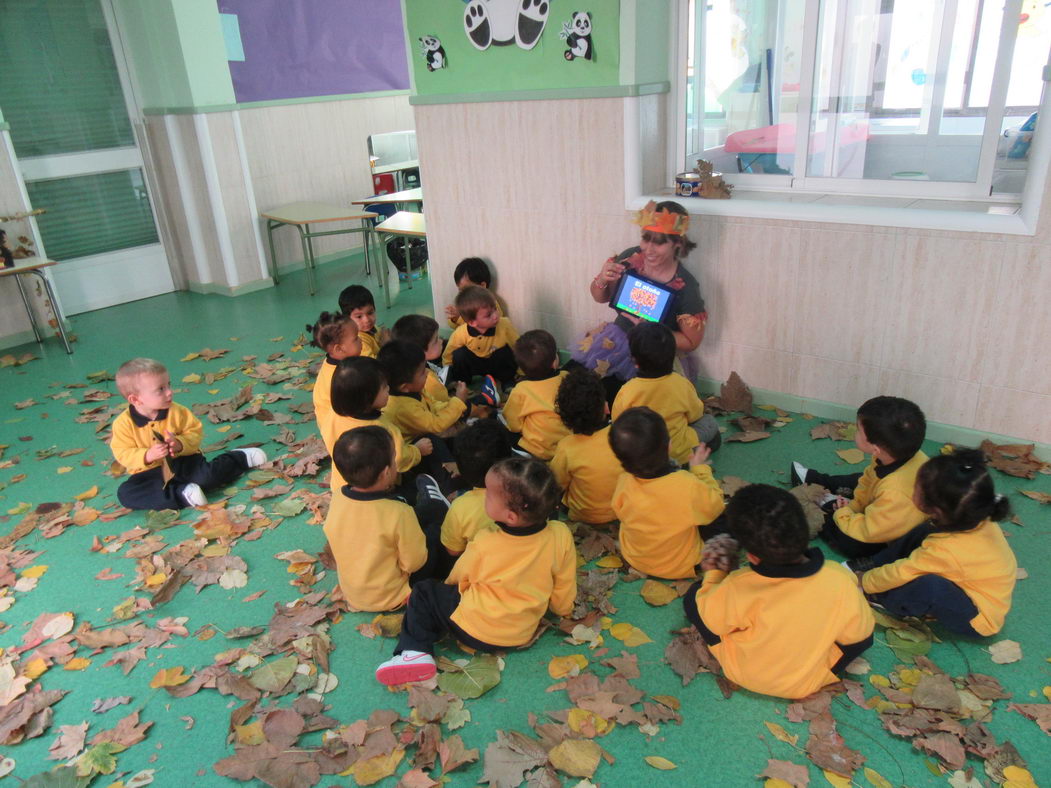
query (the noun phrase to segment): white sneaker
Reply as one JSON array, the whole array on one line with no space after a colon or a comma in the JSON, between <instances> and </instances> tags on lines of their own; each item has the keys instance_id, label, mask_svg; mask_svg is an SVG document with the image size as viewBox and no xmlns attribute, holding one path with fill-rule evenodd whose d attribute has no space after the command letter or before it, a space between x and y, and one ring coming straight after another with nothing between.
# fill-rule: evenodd
<instances>
[{"instance_id":1,"label":"white sneaker","mask_svg":"<svg viewBox=\"0 0 1051 788\"><path fill-rule=\"evenodd\" d=\"M207 499L201 487L197 484L193 483L188 483L179 492L188 507L202 507L208 504Z\"/></svg>"},{"instance_id":2,"label":"white sneaker","mask_svg":"<svg viewBox=\"0 0 1051 788\"><path fill-rule=\"evenodd\" d=\"M233 449L232 451L241 453L245 455L247 462L249 468L254 468L262 465L267 462L267 456L263 450L255 447L248 447Z\"/></svg>"},{"instance_id":3,"label":"white sneaker","mask_svg":"<svg viewBox=\"0 0 1051 788\"><path fill-rule=\"evenodd\" d=\"M798 462L793 461L791 467L791 480L794 486L808 483L806 480L809 469Z\"/></svg>"},{"instance_id":4,"label":"white sneaker","mask_svg":"<svg viewBox=\"0 0 1051 788\"><path fill-rule=\"evenodd\" d=\"M430 654L411 650L406 650L376 667L375 675L378 681L387 686L393 686L411 682L417 682L429 680L435 676L437 671L435 660Z\"/></svg>"}]
</instances>

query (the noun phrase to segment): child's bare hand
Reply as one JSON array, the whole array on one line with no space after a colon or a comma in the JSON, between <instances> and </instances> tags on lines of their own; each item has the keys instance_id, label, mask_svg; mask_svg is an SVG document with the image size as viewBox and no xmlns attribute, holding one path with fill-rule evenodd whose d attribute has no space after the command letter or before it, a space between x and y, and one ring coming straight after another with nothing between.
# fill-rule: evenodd
<instances>
[{"instance_id":1,"label":"child's bare hand","mask_svg":"<svg viewBox=\"0 0 1051 788\"><path fill-rule=\"evenodd\" d=\"M454 392L454 396L465 402L467 401L469 394L467 384L463 381L457 381Z\"/></svg>"},{"instance_id":2,"label":"child's bare hand","mask_svg":"<svg viewBox=\"0 0 1051 788\"><path fill-rule=\"evenodd\" d=\"M455 306L451 305L447 305L445 308L445 314L448 319L453 320L459 317L459 312Z\"/></svg>"},{"instance_id":3,"label":"child's bare hand","mask_svg":"<svg viewBox=\"0 0 1051 788\"><path fill-rule=\"evenodd\" d=\"M146 451L145 458L146 463L152 463L160 460L168 456L170 451L168 444L164 443L155 443Z\"/></svg>"},{"instance_id":4,"label":"child's bare hand","mask_svg":"<svg viewBox=\"0 0 1051 788\"><path fill-rule=\"evenodd\" d=\"M433 444L430 438L423 438L413 443L419 450L422 456L427 456L431 454L433 450Z\"/></svg>"},{"instance_id":5,"label":"child's bare hand","mask_svg":"<svg viewBox=\"0 0 1051 788\"><path fill-rule=\"evenodd\" d=\"M177 456L183 449L183 445L180 440L173 435L170 431L165 431L165 443L169 451L169 456Z\"/></svg>"},{"instance_id":6,"label":"child's bare hand","mask_svg":"<svg viewBox=\"0 0 1051 788\"><path fill-rule=\"evenodd\" d=\"M837 498L833 501L832 506L832 510L837 510L846 506L851 502L843 496L837 496Z\"/></svg>"},{"instance_id":7,"label":"child's bare hand","mask_svg":"<svg viewBox=\"0 0 1051 788\"><path fill-rule=\"evenodd\" d=\"M706 464L711 454L711 449L703 442L698 444L694 449L689 460L689 466L694 467L702 464Z\"/></svg>"}]
</instances>

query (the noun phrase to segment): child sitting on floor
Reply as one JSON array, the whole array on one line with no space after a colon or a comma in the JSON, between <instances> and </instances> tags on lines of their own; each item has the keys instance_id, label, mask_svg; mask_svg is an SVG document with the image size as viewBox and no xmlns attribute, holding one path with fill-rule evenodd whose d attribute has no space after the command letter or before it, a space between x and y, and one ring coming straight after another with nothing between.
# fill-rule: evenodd
<instances>
[{"instance_id":1,"label":"child sitting on floor","mask_svg":"<svg viewBox=\"0 0 1051 788\"><path fill-rule=\"evenodd\" d=\"M433 448L430 439L423 438L411 443L405 441L399 429L381 416L382 409L386 406L389 396L389 388L379 363L376 359L361 356L342 360L337 366L332 379L332 406L335 416L321 436L331 456L338 437L348 430L358 427L378 425L384 427L391 433L395 446L396 467L399 473L407 471L420 463L423 456L430 454ZM345 482L334 464L330 482L333 492L338 492Z\"/></svg>"},{"instance_id":2,"label":"child sitting on floor","mask_svg":"<svg viewBox=\"0 0 1051 788\"><path fill-rule=\"evenodd\" d=\"M898 616L932 616L954 633L979 638L999 633L1009 610L1017 575L1017 561L997 522L1011 516L1011 506L1005 497L996 494L982 451L958 448L951 454L932 457L918 471L914 498L918 507L931 518L871 557L855 559L847 565L859 571L861 584L869 599Z\"/></svg>"},{"instance_id":3,"label":"child sitting on floor","mask_svg":"<svg viewBox=\"0 0 1051 788\"><path fill-rule=\"evenodd\" d=\"M556 479L565 491L563 501L568 508L570 520L594 524L612 521L616 517L610 505L618 479L624 471L610 444L609 411L601 379L593 372L580 366L571 370L562 381L555 400L555 408L564 425L573 433L559 441L550 464Z\"/></svg>"},{"instance_id":4,"label":"child sitting on floor","mask_svg":"<svg viewBox=\"0 0 1051 788\"><path fill-rule=\"evenodd\" d=\"M497 419L478 419L457 435L454 445L454 452L461 479L468 489L453 500L441 528L441 541L449 555L455 557L460 556L477 534L484 530L494 530L498 527L485 511L485 478L492 466L499 461L512 456L510 433Z\"/></svg>"},{"instance_id":5,"label":"child sitting on floor","mask_svg":"<svg viewBox=\"0 0 1051 788\"><path fill-rule=\"evenodd\" d=\"M403 316L396 321L391 331L391 339L405 341L420 347L424 351L428 369L427 380L422 393L430 405L448 402L450 395L443 380L448 370L438 366L434 362L441 359L443 342L439 332L439 323L427 315L412 314Z\"/></svg>"},{"instance_id":6,"label":"child sitting on floor","mask_svg":"<svg viewBox=\"0 0 1051 788\"><path fill-rule=\"evenodd\" d=\"M207 505L205 491L228 486L247 470L264 464L268 459L260 448L239 448L219 455L209 462L199 450L203 432L201 421L188 409L173 402L169 373L161 362L146 358L136 358L122 364L115 376L117 388L130 404L114 421L109 445L115 458L131 476L118 487L117 496L121 504L130 509L164 510ZM165 479L165 466L171 471L171 479Z\"/></svg>"},{"instance_id":7,"label":"child sitting on floor","mask_svg":"<svg viewBox=\"0 0 1051 788\"><path fill-rule=\"evenodd\" d=\"M671 330L661 323L641 322L628 333L629 350L639 374L625 383L617 394L612 407L612 417L615 421L620 414L632 407L645 406L659 413L665 420L672 443L670 452L673 460L681 465L687 462L694 447L703 442L713 452L722 443L718 427L713 417L704 415L704 407L693 383L673 370L676 351L675 337Z\"/></svg>"},{"instance_id":8,"label":"child sitting on floor","mask_svg":"<svg viewBox=\"0 0 1051 788\"><path fill-rule=\"evenodd\" d=\"M699 527L710 525L724 510L723 493L706 462L710 453L703 444L697 446L689 460L690 470L683 470L670 461L668 430L661 416L646 406L627 409L613 423L610 435L611 448L626 472L619 476L611 503L613 511L620 522L619 540L623 559L641 573L668 579L694 578L696 574L695 568L701 559L702 541Z\"/></svg>"},{"instance_id":9,"label":"child sitting on floor","mask_svg":"<svg viewBox=\"0 0 1051 788\"><path fill-rule=\"evenodd\" d=\"M924 414L914 403L897 397L879 396L867 401L858 409L855 442L858 448L872 456L872 461L859 478L852 500L840 497L832 505L835 511L827 517L820 535L830 547L848 558L874 555L891 541L902 537L927 518L912 501L917 471L929 459L921 450L926 426ZM824 480L839 486L848 485L849 477L824 477L795 463L792 472L795 483L820 483Z\"/></svg>"},{"instance_id":10,"label":"child sitting on floor","mask_svg":"<svg viewBox=\"0 0 1051 788\"><path fill-rule=\"evenodd\" d=\"M427 680L435 676L434 646L447 631L467 647L487 651L523 645L530 640L547 609L564 618L572 612L576 594L577 555L572 536L564 523L548 520L562 494L547 465L537 460L514 458L496 463L486 476L485 512L497 523L499 529L478 534L457 562L445 583L426 579L412 589L394 657L376 668L376 678L386 686Z\"/></svg>"},{"instance_id":11,"label":"child sitting on floor","mask_svg":"<svg viewBox=\"0 0 1051 788\"><path fill-rule=\"evenodd\" d=\"M466 383L459 381L456 386L455 395L444 403L435 403L430 406L424 400L422 394L427 382L428 370L424 352L417 346L404 341L393 340L382 347L377 358L386 376L390 389L390 396L383 412L387 419L396 426L410 441L425 435L439 435L469 416L471 408L467 403L468 393Z\"/></svg>"},{"instance_id":12,"label":"child sitting on floor","mask_svg":"<svg viewBox=\"0 0 1051 788\"><path fill-rule=\"evenodd\" d=\"M728 679L755 692L790 699L802 698L835 681L847 665L873 644L874 617L846 568L834 562L826 562L819 547L808 548L808 526L800 503L789 492L764 484L752 484L738 491L726 507L726 520L731 534L747 552L749 566L735 571L736 554L731 561L706 555L702 561L703 581L692 585L683 598L684 612L719 661Z\"/></svg>"},{"instance_id":13,"label":"child sitting on floor","mask_svg":"<svg viewBox=\"0 0 1051 788\"><path fill-rule=\"evenodd\" d=\"M567 373L559 370L558 352L554 337L546 331L538 329L525 332L514 344L514 359L526 377L515 385L508 396L503 409L503 415L509 430L520 434L519 447L538 459L549 460L554 456L556 444L570 433L555 411L555 399L559 388Z\"/></svg>"},{"instance_id":14,"label":"child sitting on floor","mask_svg":"<svg viewBox=\"0 0 1051 788\"><path fill-rule=\"evenodd\" d=\"M331 404L331 382L333 374L339 361L359 355L361 350L361 343L358 333L357 325L348 316L337 313L322 312L316 324L305 326L312 338L311 345L325 351L326 357L322 363L315 381L312 394L315 417L320 433L324 436L334 415Z\"/></svg>"},{"instance_id":15,"label":"child sitting on floor","mask_svg":"<svg viewBox=\"0 0 1051 788\"><path fill-rule=\"evenodd\" d=\"M459 291L470 286L478 286L489 289L495 293L492 288L492 274L485 261L477 257L469 257L463 259L454 269L454 281ZM464 320L455 305L446 305L445 312L450 327L454 329L464 324ZM498 311L501 317L504 313L499 297L496 297Z\"/></svg>"},{"instance_id":16,"label":"child sitting on floor","mask_svg":"<svg viewBox=\"0 0 1051 788\"><path fill-rule=\"evenodd\" d=\"M379 349L389 338L389 330L376 326L376 310L374 298L370 290L362 285L350 285L341 292L339 298L340 311L352 319L358 327L360 340L362 344L361 355L374 358L378 353Z\"/></svg>"},{"instance_id":17,"label":"child sitting on floor","mask_svg":"<svg viewBox=\"0 0 1051 788\"><path fill-rule=\"evenodd\" d=\"M466 322L453 331L443 354L443 363L451 366L448 380L470 382L474 376L490 376L506 386L514 379L517 369L512 347L519 335L516 329L506 317L501 317L496 299L490 291L482 287L472 285L461 290L456 297L456 307Z\"/></svg>"},{"instance_id":18,"label":"child sitting on floor","mask_svg":"<svg viewBox=\"0 0 1051 788\"><path fill-rule=\"evenodd\" d=\"M385 611L400 607L406 602L411 584L433 575L433 565L440 557L437 552L440 524L448 505L429 476L421 475L417 480L418 493L416 510L390 493L397 477L394 442L388 430L378 426L367 426L349 430L340 436L334 447L333 462L347 484L334 491L323 530L336 564L340 589L352 609L364 611Z\"/></svg>"}]
</instances>

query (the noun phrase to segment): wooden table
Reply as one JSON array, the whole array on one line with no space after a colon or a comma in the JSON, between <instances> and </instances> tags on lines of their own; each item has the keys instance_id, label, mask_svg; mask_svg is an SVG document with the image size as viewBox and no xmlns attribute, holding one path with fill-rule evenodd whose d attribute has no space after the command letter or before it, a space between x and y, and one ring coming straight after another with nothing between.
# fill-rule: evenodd
<instances>
[{"instance_id":1,"label":"wooden table","mask_svg":"<svg viewBox=\"0 0 1051 788\"><path fill-rule=\"evenodd\" d=\"M272 233L274 229L286 225L295 227L300 235L308 277L309 295L315 294L315 279L314 270L316 266L312 241L314 237L361 232L365 235L364 243L366 275L371 274L369 234L372 229L371 221L378 215L319 202L296 202L260 214L267 222L267 231L270 253L270 271L275 284L279 283L278 270ZM317 232L312 232L309 225L314 224L359 221L360 226Z\"/></svg>"},{"instance_id":2,"label":"wooden table","mask_svg":"<svg viewBox=\"0 0 1051 788\"><path fill-rule=\"evenodd\" d=\"M26 293L21 280L22 275L35 275L42 282L55 314L59 334L63 342L67 354L72 354L73 351L68 339L63 322L63 317L50 280L43 269L55 266L57 262L35 257L20 259L13 268L0 268L0 278L11 276L16 282L35 337L37 342L41 343L43 339L37 326L27 293Z\"/></svg>"},{"instance_id":3,"label":"wooden table","mask_svg":"<svg viewBox=\"0 0 1051 788\"><path fill-rule=\"evenodd\" d=\"M423 200L423 191L421 186L414 188L370 197L352 201L354 205L390 204L413 203L422 204Z\"/></svg>"},{"instance_id":4,"label":"wooden table","mask_svg":"<svg viewBox=\"0 0 1051 788\"><path fill-rule=\"evenodd\" d=\"M425 238L426 234L425 214L405 211L399 211L385 221L375 226L374 231L378 236L386 235ZM386 307L390 307L389 287L386 280L387 268L385 264L377 266L377 270L380 286L385 291ZM412 289L412 272L410 250L410 245L406 242L405 249L405 255L408 289Z\"/></svg>"}]
</instances>

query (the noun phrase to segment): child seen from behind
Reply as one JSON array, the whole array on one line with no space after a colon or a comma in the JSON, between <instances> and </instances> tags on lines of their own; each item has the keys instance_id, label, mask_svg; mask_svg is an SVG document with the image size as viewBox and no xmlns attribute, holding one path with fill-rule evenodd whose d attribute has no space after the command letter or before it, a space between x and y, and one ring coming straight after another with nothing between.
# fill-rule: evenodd
<instances>
[{"instance_id":1,"label":"child seen from behind","mask_svg":"<svg viewBox=\"0 0 1051 788\"><path fill-rule=\"evenodd\" d=\"M556 444L570 433L555 411L555 399L559 388L567 373L558 369L558 352L554 337L546 331L537 329L525 332L514 344L514 359L526 378L516 384L506 399L503 415L510 431L521 434L519 447L538 459L549 460L554 456Z\"/></svg>"},{"instance_id":2,"label":"child seen from behind","mask_svg":"<svg viewBox=\"0 0 1051 788\"><path fill-rule=\"evenodd\" d=\"M311 345L325 351L326 357L321 364L313 389L312 395L315 417L320 433L324 436L329 429L331 421L335 416L331 404L331 380L339 361L359 355L361 350L361 343L358 333L357 325L347 316L339 313L322 312L315 324L305 326L311 337Z\"/></svg>"},{"instance_id":3,"label":"child seen from behind","mask_svg":"<svg viewBox=\"0 0 1051 788\"><path fill-rule=\"evenodd\" d=\"M461 479L468 489L453 500L441 528L441 541L449 555L455 557L463 553L471 540L482 530L494 530L498 527L485 510L485 481L487 473L495 463L512 456L510 432L496 419L479 419L460 432L455 439L454 452Z\"/></svg>"}]
</instances>

